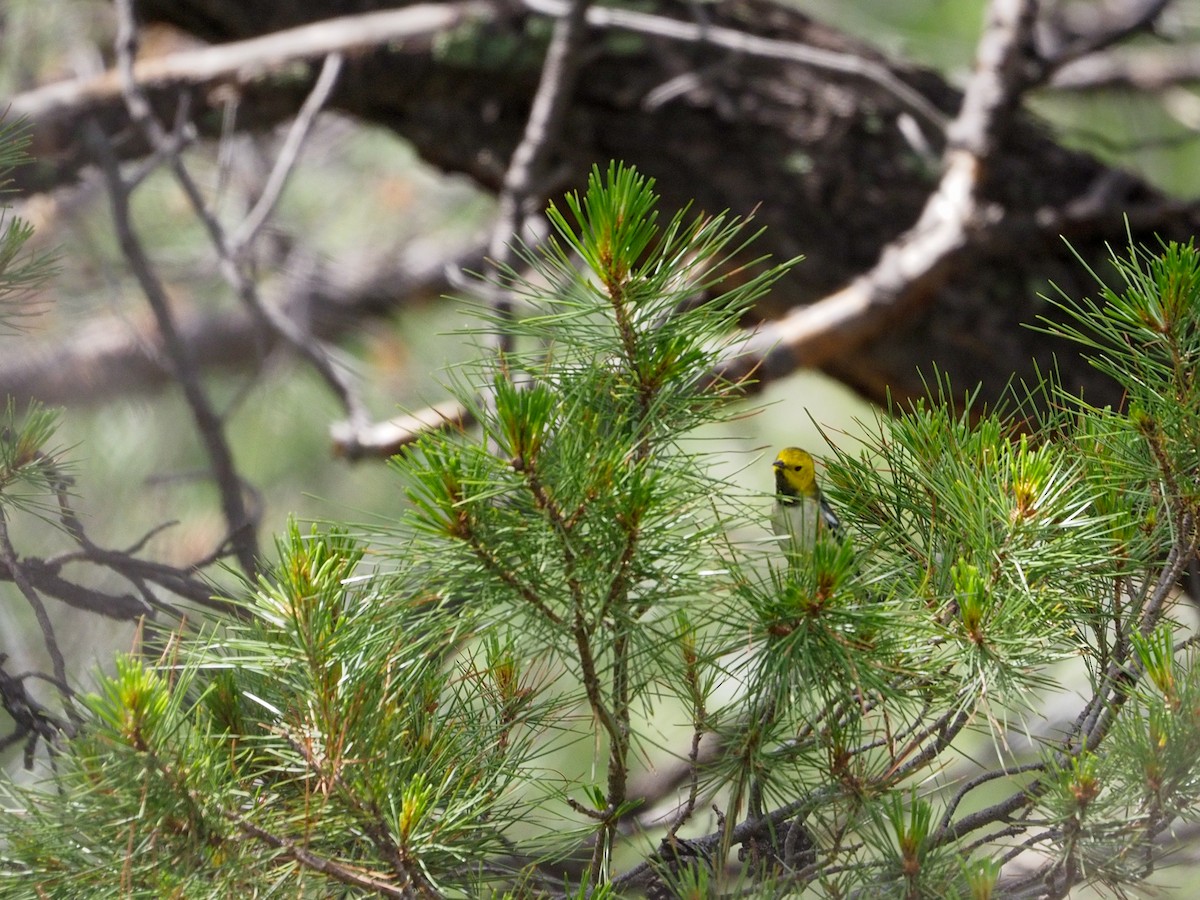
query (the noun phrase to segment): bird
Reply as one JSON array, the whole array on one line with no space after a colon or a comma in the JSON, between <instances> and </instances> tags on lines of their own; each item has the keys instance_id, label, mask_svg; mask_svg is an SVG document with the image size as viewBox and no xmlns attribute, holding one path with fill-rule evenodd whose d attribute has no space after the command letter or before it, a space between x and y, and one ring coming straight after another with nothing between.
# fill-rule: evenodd
<instances>
[{"instance_id":1,"label":"bird","mask_svg":"<svg viewBox=\"0 0 1200 900\"><path fill-rule=\"evenodd\" d=\"M773 463L776 492L776 507L772 518L773 530L778 537L790 538L792 550L811 550L819 535L825 529L839 541L843 535L841 522L823 495L817 482L814 459L810 453L798 447L787 447L779 451Z\"/></svg>"}]
</instances>

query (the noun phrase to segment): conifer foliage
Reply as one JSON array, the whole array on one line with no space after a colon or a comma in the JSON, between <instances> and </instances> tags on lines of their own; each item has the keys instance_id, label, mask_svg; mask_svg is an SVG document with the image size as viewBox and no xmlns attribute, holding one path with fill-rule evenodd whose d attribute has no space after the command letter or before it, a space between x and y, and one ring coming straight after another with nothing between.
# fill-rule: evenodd
<instances>
[{"instance_id":1,"label":"conifer foliage","mask_svg":"<svg viewBox=\"0 0 1200 900\"><path fill-rule=\"evenodd\" d=\"M696 429L746 414L742 387L719 374L735 323L786 268L748 260L747 221L689 211L662 220L649 178L615 163L548 212L554 235L496 280L516 297L513 314L481 324L505 349L451 375L478 426L429 435L396 459L398 525L368 541L343 526L289 530L277 540L276 561L237 599L242 615L178 629L153 652L123 657L78 700L78 723L55 742L38 783L5 785L0 837L3 896L120 896L681 897L818 895L922 897L1061 896L1080 883L1133 884L1153 874L1172 827L1191 819L1200 785L1200 679L1177 585L1197 553L1200 489L1200 252L1175 244L1116 258L1093 300L1057 299L1077 323L1063 332L1127 390L1123 409L1095 409L1047 381L1000 410L978 410L942 385L927 402L877 418L865 443L829 458L823 483L845 532L795 552L768 538L769 501L714 478ZM10 509L9 482L0 480L0 506Z\"/></svg>"}]
</instances>

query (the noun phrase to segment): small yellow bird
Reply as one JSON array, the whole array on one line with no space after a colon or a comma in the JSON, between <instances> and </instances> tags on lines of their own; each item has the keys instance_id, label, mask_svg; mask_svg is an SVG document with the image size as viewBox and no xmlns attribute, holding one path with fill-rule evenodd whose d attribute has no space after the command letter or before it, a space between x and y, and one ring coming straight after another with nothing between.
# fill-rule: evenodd
<instances>
[{"instance_id":1,"label":"small yellow bird","mask_svg":"<svg viewBox=\"0 0 1200 900\"><path fill-rule=\"evenodd\" d=\"M842 539L842 530L840 521L825 499L816 481L815 463L811 454L801 448L787 447L780 451L774 462L777 501L772 521L775 534L781 537L790 537L793 549L811 550L823 528L827 529L835 538Z\"/></svg>"}]
</instances>

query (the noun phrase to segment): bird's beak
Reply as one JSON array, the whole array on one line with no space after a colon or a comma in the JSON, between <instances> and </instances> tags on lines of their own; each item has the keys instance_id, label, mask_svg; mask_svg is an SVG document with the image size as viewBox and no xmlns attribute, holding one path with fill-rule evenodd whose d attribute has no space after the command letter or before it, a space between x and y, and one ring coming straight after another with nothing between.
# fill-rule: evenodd
<instances>
[{"instance_id":1,"label":"bird's beak","mask_svg":"<svg viewBox=\"0 0 1200 900\"><path fill-rule=\"evenodd\" d=\"M783 461L777 458L772 464L774 468L781 469L784 467Z\"/></svg>"}]
</instances>

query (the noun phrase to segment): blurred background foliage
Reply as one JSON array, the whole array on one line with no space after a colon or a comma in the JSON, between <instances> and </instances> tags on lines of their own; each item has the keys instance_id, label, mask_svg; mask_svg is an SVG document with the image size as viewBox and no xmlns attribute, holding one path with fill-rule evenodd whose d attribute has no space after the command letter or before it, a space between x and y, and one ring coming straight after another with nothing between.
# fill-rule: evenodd
<instances>
[{"instance_id":1,"label":"blurred background foliage","mask_svg":"<svg viewBox=\"0 0 1200 900\"><path fill-rule=\"evenodd\" d=\"M58 438L75 464L77 507L95 540L105 546L125 546L164 521L179 520L152 540L146 555L171 563L193 559L212 547L224 529L214 490L203 477L206 464L178 389L170 387L66 408ZM419 161L405 143L381 130L327 115L306 148L265 241L299 234L333 265L349 265L368 248L401 248L414 239L452 241L487 225L494 201L460 177L445 178ZM352 464L332 458L328 427L341 413L326 389L308 369L288 357L266 358L258 370L209 376L209 386L227 420L236 461L244 477L261 492L264 547L289 516L387 528L404 503L401 485L380 460ZM0 347L80 330L113 317L145 323L149 313L117 250L103 188L96 179L19 205L17 211L37 227L36 248L57 250L61 270L40 295L41 313L26 335L0 337ZM1184 199L1200 197L1200 95L1175 87L1157 104L1143 95L1040 95L1036 107L1065 142L1126 166ZM472 321L469 305L429 297L341 342L340 360L357 378L373 416L381 418L441 400L447 368L478 353L478 338L461 333ZM722 476L748 491L761 491L767 515L772 447L799 443L820 452L827 436L846 446L872 413L852 392L822 375L803 372L777 383L747 404L747 417L703 436ZM113 16L109 4L95 0L6 0L0 13L0 96L100 69L112 58ZM890 55L935 68L960 85L971 64L985 4L978 0L803 0L796 5L818 19L853 32ZM201 228L173 181L162 174L136 194L137 226L178 308L233 309L236 302L217 273ZM187 164L234 222L246 211L242 185L269 166L276 141L238 136L222 147L200 146L187 152ZM102 622L55 604L52 611L76 678L135 640L132 625ZM40 640L28 638L31 617L11 585L0 586L0 651L11 654L15 671L44 668ZM14 527L19 549L48 553L57 536L44 524L26 521ZM1175 3L1164 27L1186 38L1200 33L1200 2ZM178 36L149 34L146 51Z\"/></svg>"}]
</instances>

